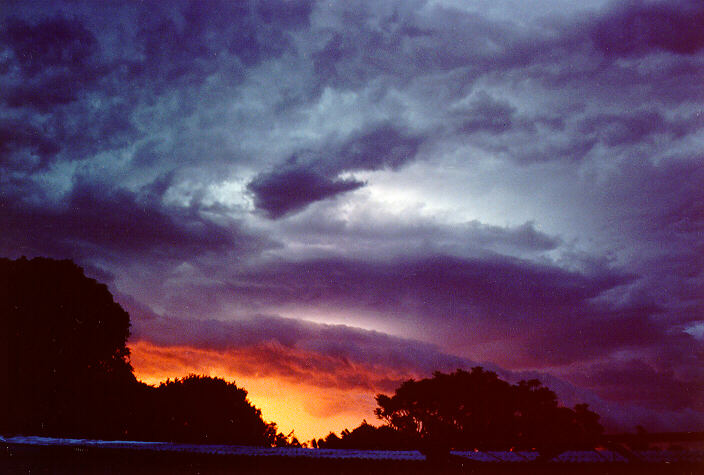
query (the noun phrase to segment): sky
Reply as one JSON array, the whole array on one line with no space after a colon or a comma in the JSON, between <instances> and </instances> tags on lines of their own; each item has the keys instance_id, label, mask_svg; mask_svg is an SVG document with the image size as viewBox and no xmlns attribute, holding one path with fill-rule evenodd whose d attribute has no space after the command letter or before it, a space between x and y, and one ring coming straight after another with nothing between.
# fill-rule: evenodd
<instances>
[{"instance_id":1,"label":"sky","mask_svg":"<svg viewBox=\"0 0 704 475\"><path fill-rule=\"evenodd\" d=\"M375 393L391 393L403 380L480 365L511 381L537 376L568 405L587 401L609 430L704 430L704 6L698 1L565 1L509 0L89 2L4 1L0 21L0 254L6 257L41 256L72 259L108 287L132 318L131 359L136 375L149 384L195 372L236 380L267 418L303 440L374 421Z\"/></svg>"}]
</instances>

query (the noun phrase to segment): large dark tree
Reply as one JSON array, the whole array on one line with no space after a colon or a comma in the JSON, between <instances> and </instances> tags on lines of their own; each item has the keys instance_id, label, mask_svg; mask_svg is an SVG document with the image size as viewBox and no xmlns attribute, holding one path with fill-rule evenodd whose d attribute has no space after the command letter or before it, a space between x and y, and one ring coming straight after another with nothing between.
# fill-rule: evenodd
<instances>
[{"instance_id":1,"label":"large dark tree","mask_svg":"<svg viewBox=\"0 0 704 475\"><path fill-rule=\"evenodd\" d=\"M476 367L469 372L461 370L448 374L436 372L432 378L405 381L392 396L380 394L376 397L378 407L374 413L391 427L414 439L418 447L428 452L447 452L450 448L481 449L536 448L544 452L560 451L569 448L594 447L603 429L598 422L599 416L588 409L586 405L579 405L572 409L559 406L555 393L534 380L513 385L502 380L494 373Z\"/></svg>"},{"instance_id":2,"label":"large dark tree","mask_svg":"<svg viewBox=\"0 0 704 475\"><path fill-rule=\"evenodd\" d=\"M0 430L5 433L19 433L77 435L118 435L125 430L127 406L122 402L135 381L128 359L129 316L113 299L106 286L86 277L81 268L71 262L39 258L28 260L23 258L15 261L0 259L0 379Z\"/></svg>"}]
</instances>

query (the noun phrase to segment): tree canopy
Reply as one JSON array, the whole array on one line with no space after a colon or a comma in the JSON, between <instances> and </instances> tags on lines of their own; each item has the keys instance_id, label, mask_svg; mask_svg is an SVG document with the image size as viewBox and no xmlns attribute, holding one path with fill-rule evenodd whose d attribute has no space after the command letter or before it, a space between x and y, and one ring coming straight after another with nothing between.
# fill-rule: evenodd
<instances>
[{"instance_id":1,"label":"tree canopy","mask_svg":"<svg viewBox=\"0 0 704 475\"><path fill-rule=\"evenodd\" d=\"M86 277L81 268L71 262L39 258L28 260L23 258L15 261L0 258L0 366L3 370L0 394L0 430L7 432L96 434L100 432L116 436L124 429L126 407L119 404L126 390L136 383L129 362L129 350L126 345L129 334L129 316L113 299L106 286Z\"/></svg>"},{"instance_id":2,"label":"tree canopy","mask_svg":"<svg viewBox=\"0 0 704 475\"><path fill-rule=\"evenodd\" d=\"M482 449L536 448L543 451L559 451L568 448L588 448L596 444L603 429L599 422L599 416L582 404L572 409L560 406L554 392L543 386L538 380L524 381L513 385L500 379L495 373L476 367L469 372L461 370L448 374L437 372L432 377L416 381L411 379L401 384L392 396L381 394L376 396L378 407L374 413L389 426L414 439L419 447L426 450L447 450L451 448Z\"/></svg>"},{"instance_id":3,"label":"tree canopy","mask_svg":"<svg viewBox=\"0 0 704 475\"><path fill-rule=\"evenodd\" d=\"M150 389L139 425L134 427L135 435L158 440L194 443L223 443L245 445L274 445L276 433L276 425L263 422L260 410L252 405L247 398L247 391L230 382L217 378L194 375L190 375L184 378L162 382L158 387Z\"/></svg>"},{"instance_id":4,"label":"tree canopy","mask_svg":"<svg viewBox=\"0 0 704 475\"><path fill-rule=\"evenodd\" d=\"M313 446L320 448L332 448L366 450L401 450L414 448L415 439L409 438L406 434L386 425L379 427L371 425L365 419L359 426L351 431L347 429L343 430L339 437L332 431L323 439L313 440Z\"/></svg>"}]
</instances>

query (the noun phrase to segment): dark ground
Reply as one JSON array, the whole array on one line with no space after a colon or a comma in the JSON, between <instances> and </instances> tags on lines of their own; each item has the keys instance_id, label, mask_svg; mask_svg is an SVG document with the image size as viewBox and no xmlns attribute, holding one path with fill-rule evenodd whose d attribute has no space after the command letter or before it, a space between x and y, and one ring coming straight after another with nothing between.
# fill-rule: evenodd
<instances>
[{"instance_id":1,"label":"dark ground","mask_svg":"<svg viewBox=\"0 0 704 475\"><path fill-rule=\"evenodd\" d=\"M142 451L102 448L90 448L27 446L3 444L0 448L0 473L5 474L181 474L351 474L375 474L400 473L405 475L424 474L485 474L490 475L513 474L523 475L534 474L556 475L561 474L580 474L638 475L642 474L687 475L704 474L704 468L701 464L693 465L660 464L656 465L621 464L602 464L538 465L524 464L486 465L457 461L442 465L413 461L338 460L280 457L251 457Z\"/></svg>"}]
</instances>

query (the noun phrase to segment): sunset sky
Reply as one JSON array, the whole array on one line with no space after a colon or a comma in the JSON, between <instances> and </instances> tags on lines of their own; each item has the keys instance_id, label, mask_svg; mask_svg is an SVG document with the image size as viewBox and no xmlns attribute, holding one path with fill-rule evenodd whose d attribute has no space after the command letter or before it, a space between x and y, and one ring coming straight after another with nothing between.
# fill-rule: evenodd
<instances>
[{"instance_id":1,"label":"sunset sky","mask_svg":"<svg viewBox=\"0 0 704 475\"><path fill-rule=\"evenodd\" d=\"M704 429L704 3L697 1L504 0L99 2L5 1L0 9L0 256L71 258L108 287L132 318L132 361L137 377L151 384L193 372L221 376L246 388L266 418L303 440L373 421L374 394L392 391L403 380L480 364L513 381L538 376L568 404L588 401L610 431Z\"/></svg>"}]
</instances>

